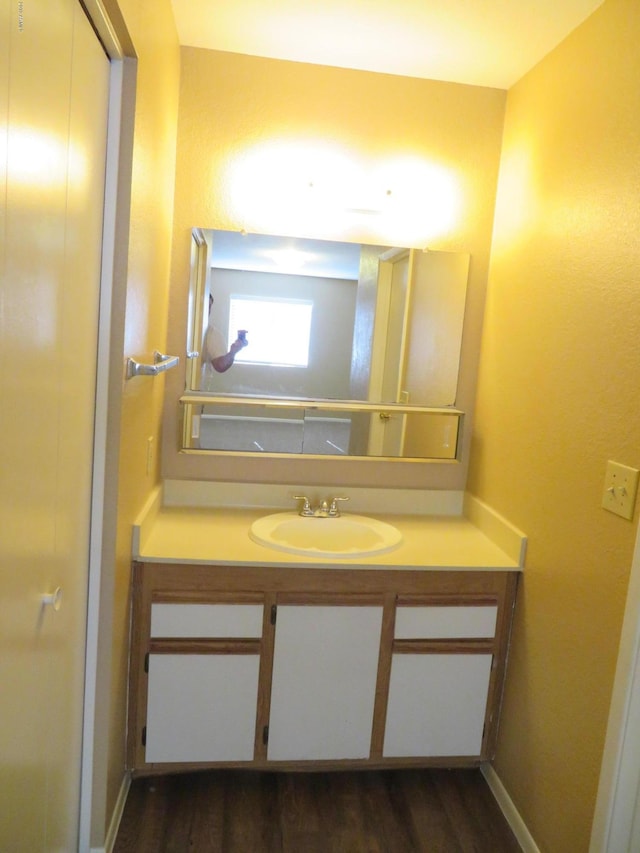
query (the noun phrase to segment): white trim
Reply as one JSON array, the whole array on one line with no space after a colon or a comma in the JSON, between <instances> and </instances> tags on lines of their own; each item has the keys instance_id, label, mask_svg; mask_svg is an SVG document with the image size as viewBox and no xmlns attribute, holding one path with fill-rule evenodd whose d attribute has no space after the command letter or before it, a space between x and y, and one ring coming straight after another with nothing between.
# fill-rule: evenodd
<instances>
[{"instance_id":1,"label":"white trim","mask_svg":"<svg viewBox=\"0 0 640 853\"><path fill-rule=\"evenodd\" d=\"M114 809L106 837L104 848L99 848L100 853L112 853L117 837L119 828L126 804L128 793L132 782L131 773L127 771L123 777ZM91 853L98 853L97 850L92 849Z\"/></svg>"},{"instance_id":2,"label":"white trim","mask_svg":"<svg viewBox=\"0 0 640 853\"><path fill-rule=\"evenodd\" d=\"M121 124L123 73L123 61L111 59L110 67L109 114L108 118L102 263L101 277L95 411L94 447L88 586L82 762L81 773L81 794L79 828L80 850L88 850L90 842L94 781L94 755L93 742L95 734L99 647L99 636L105 504L105 488L107 473L107 430L110 376L111 312L113 293L113 260L116 249L115 224Z\"/></svg>"},{"instance_id":3,"label":"white trim","mask_svg":"<svg viewBox=\"0 0 640 853\"><path fill-rule=\"evenodd\" d=\"M132 527L132 557L137 558L144 550L148 535L154 524L162 505L162 486L159 485L152 491L135 521Z\"/></svg>"},{"instance_id":4,"label":"white trim","mask_svg":"<svg viewBox=\"0 0 640 853\"><path fill-rule=\"evenodd\" d=\"M541 853L521 816L491 764L485 763L480 768L483 775L500 808L524 853Z\"/></svg>"},{"instance_id":5,"label":"white trim","mask_svg":"<svg viewBox=\"0 0 640 853\"><path fill-rule=\"evenodd\" d=\"M639 800L640 790L640 522L637 531L613 690L591 838L590 853L625 853L638 849L638 836L640 824Z\"/></svg>"},{"instance_id":6,"label":"white trim","mask_svg":"<svg viewBox=\"0 0 640 853\"><path fill-rule=\"evenodd\" d=\"M164 493L163 506L221 507L291 509L298 505L293 495L305 494L313 501L339 495L347 495L351 499L344 512L450 516L462 516L463 492L450 490L424 490L342 487L338 483L332 487L311 485L260 484L168 479L163 482Z\"/></svg>"},{"instance_id":7,"label":"white trim","mask_svg":"<svg viewBox=\"0 0 640 853\"><path fill-rule=\"evenodd\" d=\"M521 569L525 565L527 538L524 533L514 526L502 515L470 493L466 492L464 496L464 502L463 511L466 518L477 527L493 542L513 559Z\"/></svg>"},{"instance_id":8,"label":"white trim","mask_svg":"<svg viewBox=\"0 0 640 853\"><path fill-rule=\"evenodd\" d=\"M127 56L101 0L85 0L85 9L110 60L110 79L107 133L102 257L95 412L93 477L88 581L87 628L79 828L79 852L91 850L91 842L101 844L107 822L107 733L110 695L110 664L115 554L120 422L122 391L122 351L124 336L124 310L126 295L126 261L128 246L136 71L136 61ZM117 30L125 36L124 22L116 20Z\"/></svg>"}]
</instances>

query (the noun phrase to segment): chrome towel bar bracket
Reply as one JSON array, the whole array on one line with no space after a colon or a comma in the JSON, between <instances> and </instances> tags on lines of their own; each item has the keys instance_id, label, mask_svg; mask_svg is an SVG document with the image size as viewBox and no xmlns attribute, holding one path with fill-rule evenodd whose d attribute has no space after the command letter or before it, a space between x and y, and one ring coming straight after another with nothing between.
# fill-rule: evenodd
<instances>
[{"instance_id":1,"label":"chrome towel bar bracket","mask_svg":"<svg viewBox=\"0 0 640 853\"><path fill-rule=\"evenodd\" d=\"M137 376L155 376L178 365L180 357L161 354L159 351L154 351L154 364L148 364L140 363L130 357L126 359L126 366L125 377L127 380Z\"/></svg>"}]
</instances>

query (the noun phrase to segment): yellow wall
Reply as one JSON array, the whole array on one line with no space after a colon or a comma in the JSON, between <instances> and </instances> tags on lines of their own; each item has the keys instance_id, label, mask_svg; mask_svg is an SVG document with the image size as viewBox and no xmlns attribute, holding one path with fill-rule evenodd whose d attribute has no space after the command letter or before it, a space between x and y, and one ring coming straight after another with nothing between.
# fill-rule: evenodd
<instances>
[{"instance_id":1,"label":"yellow wall","mask_svg":"<svg viewBox=\"0 0 640 853\"><path fill-rule=\"evenodd\" d=\"M179 84L179 48L170 0L118 0L137 58L137 77L130 234L125 323L124 355L149 358L155 348L164 352L167 328L171 233L175 171L175 153ZM123 777L125 750L131 544L132 524L159 478L160 426L164 379L137 378L124 384L122 411L113 625L111 709L109 723L109 765L106 816L109 821ZM154 458L149 473L147 469L147 440L153 438Z\"/></svg>"},{"instance_id":2,"label":"yellow wall","mask_svg":"<svg viewBox=\"0 0 640 853\"><path fill-rule=\"evenodd\" d=\"M610 0L509 91L468 489L508 517L530 536L527 564L518 599L496 769L541 850L557 853L587 851L638 512L633 524L599 508L606 461L610 458L640 468L640 350L638 289L640 214L638 206L640 121L640 6L633 0Z\"/></svg>"},{"instance_id":3,"label":"yellow wall","mask_svg":"<svg viewBox=\"0 0 640 853\"><path fill-rule=\"evenodd\" d=\"M170 349L185 352L190 233L192 227L248 230L381 243L385 236L394 244L470 252L472 257L463 356L478 346L487 275L505 98L505 91L289 62L183 47L182 57L172 269ZM370 187L376 174L398 163L409 164L414 183L423 169L437 169L451 178L460 205L450 224L440 232L424 222L431 200L427 192L418 200L417 209L400 233L381 235L373 230L375 219L341 225L339 213L321 221L306 219L303 205L279 205L291 177L298 173L302 186L309 172L321 185L327 158L349 161L341 183L347 184L354 173L366 175ZM184 370L168 374L162 471L166 476L275 482L389 485L416 487L464 488L466 453L463 465L433 465L332 462L207 459L178 456L177 399L184 387ZM463 378L459 406L471 408L475 383L475 356L473 369ZM238 203L237 175L247 177L242 203ZM277 146L287 146L287 156L280 162L272 154ZM264 182L272 182L271 192L261 198ZM256 154L265 157L252 172ZM340 168L331 160L330 177Z\"/></svg>"}]
</instances>

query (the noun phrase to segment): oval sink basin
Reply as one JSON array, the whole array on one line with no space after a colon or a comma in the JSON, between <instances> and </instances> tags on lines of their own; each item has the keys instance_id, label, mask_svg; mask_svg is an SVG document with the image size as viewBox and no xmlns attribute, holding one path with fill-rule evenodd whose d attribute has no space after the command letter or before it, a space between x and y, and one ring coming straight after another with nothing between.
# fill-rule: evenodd
<instances>
[{"instance_id":1,"label":"oval sink basin","mask_svg":"<svg viewBox=\"0 0 640 853\"><path fill-rule=\"evenodd\" d=\"M402 536L399 530L390 524L363 516L349 515L332 518L303 517L294 512L282 512L263 517L252 523L249 534L252 540L260 544L290 553L334 557L354 557L391 551L401 543Z\"/></svg>"}]
</instances>

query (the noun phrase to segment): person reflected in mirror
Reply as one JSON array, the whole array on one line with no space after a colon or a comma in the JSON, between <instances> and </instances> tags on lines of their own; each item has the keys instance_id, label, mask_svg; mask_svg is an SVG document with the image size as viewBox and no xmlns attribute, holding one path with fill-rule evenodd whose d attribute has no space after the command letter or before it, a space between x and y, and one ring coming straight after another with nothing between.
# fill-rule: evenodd
<instances>
[{"instance_id":1,"label":"person reflected in mirror","mask_svg":"<svg viewBox=\"0 0 640 853\"><path fill-rule=\"evenodd\" d=\"M209 294L209 316L207 328L204 336L202 362L205 373L212 367L218 373L226 372L233 364L237 353L248 345L247 330L239 330L237 337L228 350L223 336L214 323L212 310L214 302L213 296Z\"/></svg>"}]
</instances>

